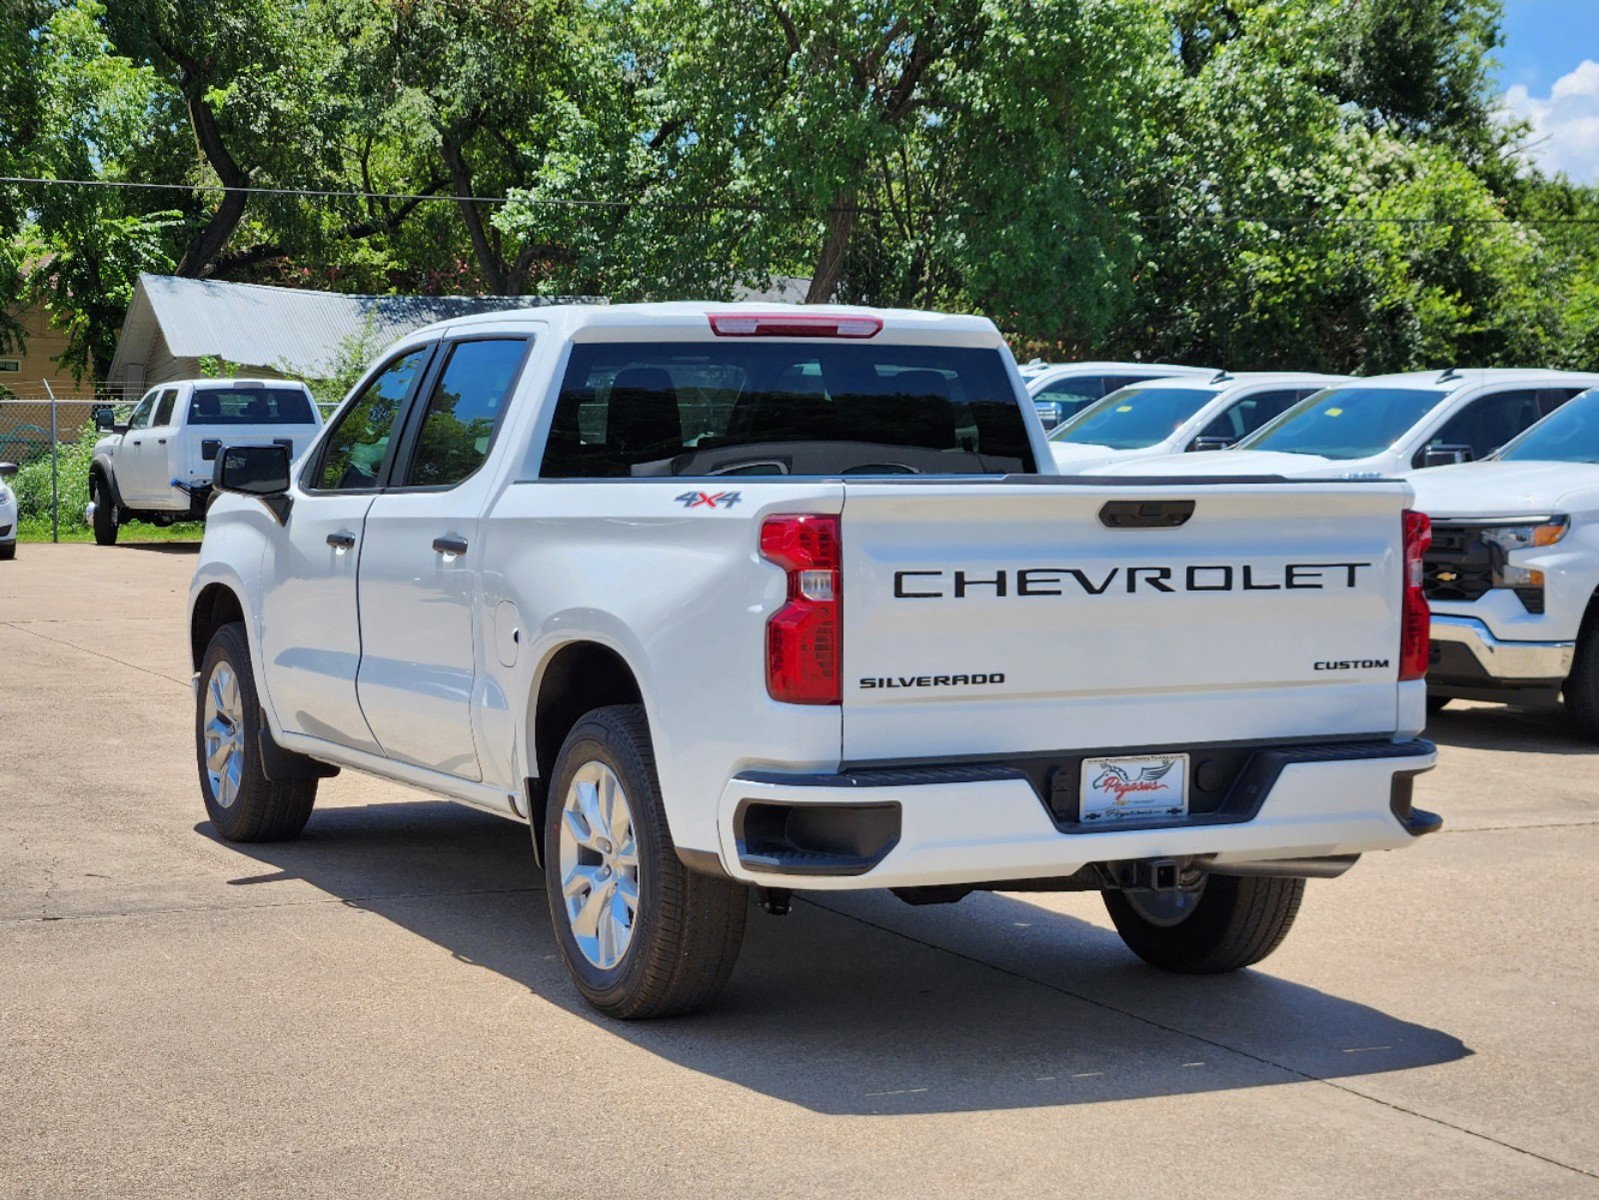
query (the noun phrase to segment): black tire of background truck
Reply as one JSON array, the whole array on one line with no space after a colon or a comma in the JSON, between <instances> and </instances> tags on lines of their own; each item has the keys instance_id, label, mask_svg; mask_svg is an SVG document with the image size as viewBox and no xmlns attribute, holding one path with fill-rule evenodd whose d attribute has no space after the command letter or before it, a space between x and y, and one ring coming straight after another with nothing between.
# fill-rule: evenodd
<instances>
[{"instance_id":1,"label":"black tire of background truck","mask_svg":"<svg viewBox=\"0 0 1599 1200\"><path fill-rule=\"evenodd\" d=\"M1138 914L1120 890L1101 893L1110 915L1125 944L1144 961L1168 971L1187 974L1215 974L1233 971L1258 963L1276 949L1292 926L1303 896L1305 882L1302 878L1210 876L1195 908L1187 917L1171 927L1153 924Z\"/></svg>"},{"instance_id":2,"label":"black tire of background truck","mask_svg":"<svg viewBox=\"0 0 1599 1200\"><path fill-rule=\"evenodd\" d=\"M271 781L263 774L259 738L263 718L253 677L244 623L234 622L222 626L212 637L202 663L195 712L195 740L200 787L210 819L221 839L231 842L263 842L291 840L299 835L314 810L318 780ZM218 663L225 663L231 668L239 686L242 714L242 771L238 793L231 805L223 807L214 795L207 767L204 738L206 692Z\"/></svg>"},{"instance_id":3,"label":"black tire of background truck","mask_svg":"<svg viewBox=\"0 0 1599 1200\"><path fill-rule=\"evenodd\" d=\"M13 560L16 555L16 542L12 541L6 543L0 544L0 561L6 561Z\"/></svg>"},{"instance_id":4,"label":"black tire of background truck","mask_svg":"<svg viewBox=\"0 0 1599 1200\"><path fill-rule=\"evenodd\" d=\"M645 1019L687 1014L712 1004L733 971L743 938L749 889L735 882L689 871L678 858L666 823L646 717L641 705L616 705L593 710L580 719L565 740L553 769L546 805L544 858L547 893L556 940L576 987L593 1007L617 1019ZM628 946L617 965L607 970L592 964L578 947L565 910L561 869L560 831L566 795L577 770L595 760L615 771L631 810L638 861L638 905Z\"/></svg>"},{"instance_id":5,"label":"black tire of background truck","mask_svg":"<svg viewBox=\"0 0 1599 1200\"><path fill-rule=\"evenodd\" d=\"M1563 703L1568 713L1584 736L1599 742L1599 620L1591 611L1577 640L1572 669L1562 688Z\"/></svg>"},{"instance_id":6,"label":"black tire of background truck","mask_svg":"<svg viewBox=\"0 0 1599 1200\"><path fill-rule=\"evenodd\" d=\"M118 525L114 499L108 486L100 475L91 476L90 487L91 499L94 504L93 529L96 543L103 546L115 544L118 534Z\"/></svg>"},{"instance_id":7,"label":"black tire of background truck","mask_svg":"<svg viewBox=\"0 0 1599 1200\"><path fill-rule=\"evenodd\" d=\"M1426 710L1429 715L1441 711L1451 703L1452 697L1429 694L1426 700Z\"/></svg>"}]
</instances>

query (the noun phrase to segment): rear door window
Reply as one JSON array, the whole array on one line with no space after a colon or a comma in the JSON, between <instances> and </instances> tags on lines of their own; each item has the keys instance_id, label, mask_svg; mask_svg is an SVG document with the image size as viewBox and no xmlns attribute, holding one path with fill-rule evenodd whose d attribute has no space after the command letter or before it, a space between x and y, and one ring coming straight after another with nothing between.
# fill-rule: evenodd
<instances>
[{"instance_id":1,"label":"rear door window","mask_svg":"<svg viewBox=\"0 0 1599 1200\"><path fill-rule=\"evenodd\" d=\"M1508 442L1543 416L1538 389L1518 389L1488 394L1476 399L1446 421L1428 441L1429 446L1462 446L1469 449L1473 459L1481 459Z\"/></svg>"},{"instance_id":2,"label":"rear door window","mask_svg":"<svg viewBox=\"0 0 1599 1200\"><path fill-rule=\"evenodd\" d=\"M558 399L540 473L543 478L651 477L677 475L1002 474L1035 470L1021 406L999 350L922 346L759 343L580 343L574 346Z\"/></svg>"},{"instance_id":3,"label":"rear door window","mask_svg":"<svg viewBox=\"0 0 1599 1200\"><path fill-rule=\"evenodd\" d=\"M174 405L178 393L177 389L173 388L162 392L156 407L155 413L151 423L153 427L165 427L171 424Z\"/></svg>"},{"instance_id":4,"label":"rear door window","mask_svg":"<svg viewBox=\"0 0 1599 1200\"><path fill-rule=\"evenodd\" d=\"M466 341L454 345L430 395L417 432L415 446L403 483L410 487L450 487L474 473L486 457L527 350L526 338Z\"/></svg>"}]
</instances>

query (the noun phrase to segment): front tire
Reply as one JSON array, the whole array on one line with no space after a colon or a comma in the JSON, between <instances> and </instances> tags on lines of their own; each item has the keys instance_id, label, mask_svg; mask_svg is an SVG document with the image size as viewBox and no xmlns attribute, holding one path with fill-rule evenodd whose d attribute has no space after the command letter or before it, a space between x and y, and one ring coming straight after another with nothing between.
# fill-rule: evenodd
<instances>
[{"instance_id":1,"label":"front tire","mask_svg":"<svg viewBox=\"0 0 1599 1200\"><path fill-rule=\"evenodd\" d=\"M0 561L9 561L14 559L16 555L17 545L15 541L4 543L0 543Z\"/></svg>"},{"instance_id":2,"label":"front tire","mask_svg":"<svg viewBox=\"0 0 1599 1200\"><path fill-rule=\"evenodd\" d=\"M1590 617L1580 635L1576 648L1572 669L1562 688L1564 706L1582 734L1590 740L1599 741L1599 624Z\"/></svg>"},{"instance_id":3,"label":"front tire","mask_svg":"<svg viewBox=\"0 0 1599 1200\"><path fill-rule=\"evenodd\" d=\"M1299 909L1306 883L1302 878L1207 876L1199 893L1127 893L1112 890L1102 893L1108 911L1124 943L1145 962L1172 972L1188 974L1220 974L1256 964L1277 949L1291 927Z\"/></svg>"},{"instance_id":4,"label":"front tire","mask_svg":"<svg viewBox=\"0 0 1599 1200\"><path fill-rule=\"evenodd\" d=\"M243 622L224 624L212 637L202 663L195 719L196 750L200 787L209 816L220 837L229 842L259 842L291 840L299 835L311 815L317 792L317 780L271 781L263 773L259 741L263 718L253 678L247 638Z\"/></svg>"},{"instance_id":5,"label":"front tire","mask_svg":"<svg viewBox=\"0 0 1599 1200\"><path fill-rule=\"evenodd\" d=\"M110 489L103 477L97 474L90 478L91 499L94 505L92 524L96 545L114 545L118 535L118 522L115 502Z\"/></svg>"},{"instance_id":6,"label":"front tire","mask_svg":"<svg viewBox=\"0 0 1599 1200\"><path fill-rule=\"evenodd\" d=\"M578 990L593 1008L619 1019L642 1019L685 1014L709 1006L723 989L736 963L745 925L748 889L738 883L688 871L678 858L666 823L646 718L640 705L598 708L582 718L567 736L554 766L546 808L544 858L547 892L557 943Z\"/></svg>"}]
</instances>

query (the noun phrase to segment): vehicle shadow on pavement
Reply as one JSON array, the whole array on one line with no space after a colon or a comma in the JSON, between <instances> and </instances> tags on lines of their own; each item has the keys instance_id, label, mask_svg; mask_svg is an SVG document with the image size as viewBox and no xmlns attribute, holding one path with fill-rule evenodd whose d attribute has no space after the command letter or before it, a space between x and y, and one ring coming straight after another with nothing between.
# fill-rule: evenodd
<instances>
[{"instance_id":1,"label":"vehicle shadow on pavement","mask_svg":"<svg viewBox=\"0 0 1599 1200\"><path fill-rule=\"evenodd\" d=\"M119 548L175 556L197 556L202 545L199 541L187 542L135 542L129 541L119 543Z\"/></svg>"},{"instance_id":2,"label":"vehicle shadow on pavement","mask_svg":"<svg viewBox=\"0 0 1599 1200\"><path fill-rule=\"evenodd\" d=\"M810 894L786 918L772 919L752 905L741 964L715 1010L688 1018L650 1023L615 1022L583 1005L560 964L525 827L446 802L421 802L319 809L297 843L228 846L247 868L229 883L246 888L296 878L450 951L458 962L495 972L664 1060L827 1114L932 1113L1050 1106L1202 1093L1319 1079L1342 1079L1453 1061L1471 1054L1458 1038L1257 970L1226 977L1178 978L1136 963L1111 931L1005 895L975 894L956 906L912 910L884 893ZM195 830L214 839L209 822Z\"/></svg>"},{"instance_id":3,"label":"vehicle shadow on pavement","mask_svg":"<svg viewBox=\"0 0 1599 1200\"><path fill-rule=\"evenodd\" d=\"M1522 709L1496 705L1450 707L1430 715L1423 736L1443 746L1511 752L1526 752L1546 754L1599 756L1599 745L1582 734L1575 724L1563 711Z\"/></svg>"}]
</instances>

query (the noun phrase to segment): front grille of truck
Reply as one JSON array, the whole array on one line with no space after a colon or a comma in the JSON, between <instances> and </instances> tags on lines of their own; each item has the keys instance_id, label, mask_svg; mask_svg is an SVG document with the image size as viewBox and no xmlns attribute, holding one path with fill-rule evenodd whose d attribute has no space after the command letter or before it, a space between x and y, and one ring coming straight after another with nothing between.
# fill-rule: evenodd
<instances>
[{"instance_id":1,"label":"front grille of truck","mask_svg":"<svg viewBox=\"0 0 1599 1200\"><path fill-rule=\"evenodd\" d=\"M1425 594L1429 600L1475 602L1493 586L1493 566L1490 548L1472 527L1434 523L1432 530L1432 542L1423 560Z\"/></svg>"}]
</instances>

